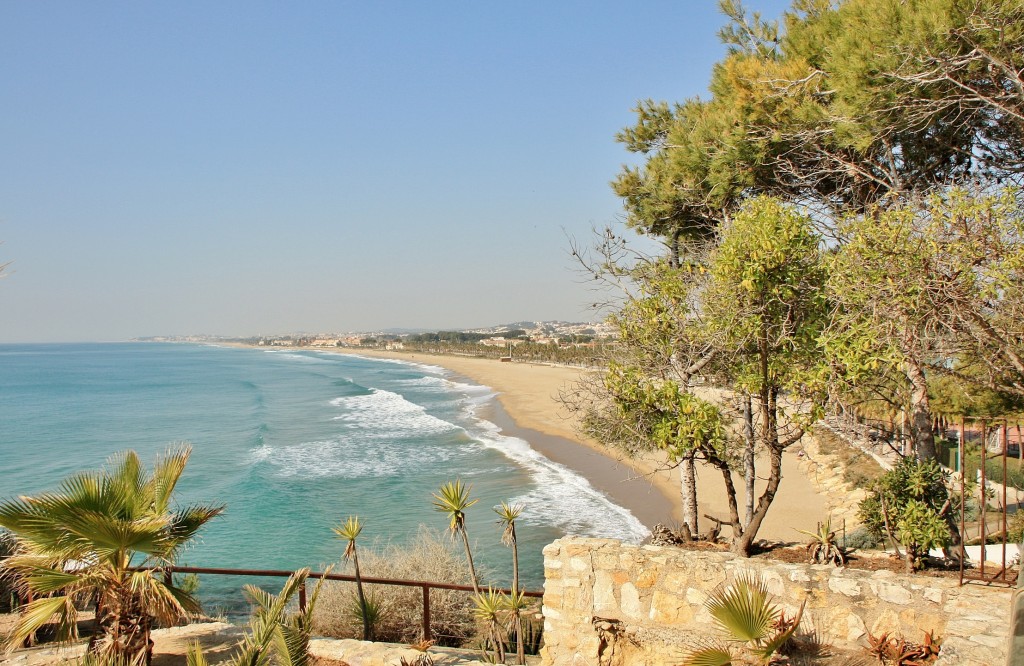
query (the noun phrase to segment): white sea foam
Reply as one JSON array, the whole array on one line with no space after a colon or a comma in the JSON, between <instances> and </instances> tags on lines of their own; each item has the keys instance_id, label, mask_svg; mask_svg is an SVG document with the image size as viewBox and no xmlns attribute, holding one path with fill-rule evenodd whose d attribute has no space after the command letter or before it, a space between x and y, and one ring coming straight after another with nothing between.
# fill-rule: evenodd
<instances>
[{"instance_id":1,"label":"white sea foam","mask_svg":"<svg viewBox=\"0 0 1024 666\"><path fill-rule=\"evenodd\" d=\"M512 499L530 508L523 515L523 521L544 525L555 525L567 534L604 538L614 538L637 544L651 532L627 509L616 504L601 491L593 487L587 479L565 466L550 460L534 449L523 439L501 435L496 425L480 420L481 432L475 434L478 440L486 446L497 449L528 471L536 483L535 489Z\"/></svg>"},{"instance_id":2,"label":"white sea foam","mask_svg":"<svg viewBox=\"0 0 1024 666\"><path fill-rule=\"evenodd\" d=\"M424 467L447 461L458 452L443 447L435 446L405 447L378 440L369 440L361 436L307 442L289 446L271 446L264 444L250 451L253 464L264 463L274 468L275 475L282 478L340 478L347 479L400 477L416 473Z\"/></svg>"},{"instance_id":3,"label":"white sea foam","mask_svg":"<svg viewBox=\"0 0 1024 666\"><path fill-rule=\"evenodd\" d=\"M380 389L370 389L372 393L361 395L340 397L331 401L332 405L345 410L333 419L347 424L372 438L391 438L405 436L433 435L460 429L459 426L429 414L424 407L408 401L400 394Z\"/></svg>"}]
</instances>

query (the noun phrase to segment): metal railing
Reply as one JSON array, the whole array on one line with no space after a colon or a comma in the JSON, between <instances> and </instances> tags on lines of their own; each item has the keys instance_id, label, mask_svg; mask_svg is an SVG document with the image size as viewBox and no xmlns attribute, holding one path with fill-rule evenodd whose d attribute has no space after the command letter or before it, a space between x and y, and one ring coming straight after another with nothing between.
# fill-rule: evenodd
<instances>
[{"instance_id":1,"label":"metal railing","mask_svg":"<svg viewBox=\"0 0 1024 666\"><path fill-rule=\"evenodd\" d=\"M965 542L977 540L981 549L976 572L966 569L966 557L960 557L960 584L970 581L993 584L1016 585L1019 571L1013 571L1008 560L1009 531L1008 514L1010 504L1007 491L1010 484L1008 469L1008 459L1010 451L1010 440L1009 435L1012 423L1007 419L967 419L962 417L959 422L957 460L960 479L960 531ZM978 531L976 537L969 539L967 517L967 462L966 455L969 421L977 432L980 456L977 473L979 486L978 499L980 514L975 527ZM993 456L1001 459L1000 483L993 483L988 476L988 460ZM989 550L1001 552L1001 557L995 564L995 569L986 566ZM989 437L994 434L996 438L995 444L996 452L990 451ZM1020 456L1024 442L1017 441L1018 464L1023 461ZM989 507L989 492L997 502L994 509ZM1021 424L1016 423L1017 437L1020 441ZM1021 504L1014 502L1018 510ZM989 540L997 540L990 545Z\"/></svg>"},{"instance_id":2,"label":"metal railing","mask_svg":"<svg viewBox=\"0 0 1024 666\"><path fill-rule=\"evenodd\" d=\"M461 591L469 593L475 592L472 586L426 581L381 578L362 576L361 581L365 584L387 585L402 587L419 587L422 591L422 633L424 642L432 639L430 619L431 612L430 589ZM281 577L286 578L294 574L292 570L266 570L176 566L162 569L165 580L169 585L173 574L219 575L269 577ZM320 579L354 583L358 580L354 575L319 572L310 572L307 579ZM306 584L299 589L299 612L305 611L307 600ZM519 590L523 596L533 598L542 598L544 592ZM510 594L512 590L505 588L495 588L496 592Z\"/></svg>"}]
</instances>

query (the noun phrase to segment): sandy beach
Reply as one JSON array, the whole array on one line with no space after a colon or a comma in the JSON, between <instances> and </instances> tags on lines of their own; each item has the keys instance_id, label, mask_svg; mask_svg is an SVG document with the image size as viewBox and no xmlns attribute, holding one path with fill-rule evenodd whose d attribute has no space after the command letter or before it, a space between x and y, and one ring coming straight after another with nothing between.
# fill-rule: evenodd
<instances>
[{"instance_id":1,"label":"sandy beach","mask_svg":"<svg viewBox=\"0 0 1024 666\"><path fill-rule=\"evenodd\" d=\"M490 387L496 391L500 408L485 416L497 424L505 433L525 440L545 456L576 471L619 504L631 510L648 528L659 522L675 525L680 521L679 476L676 471L658 470L655 462L643 460L622 460L611 450L581 436L570 416L557 400L559 393L579 381L580 368L529 363L503 363L494 359L406 352L353 349L328 349L342 353L402 360L440 366L476 383ZM814 530L817 523L825 518L825 500L798 469L798 447L793 447L784 454L783 483L759 532L759 538L787 541L803 540L797 529ZM702 514L725 518L729 515L720 472L698 466L698 490L702 531L711 525ZM758 493L764 486L764 479L758 479ZM722 536L731 535L727 527Z\"/></svg>"}]
</instances>

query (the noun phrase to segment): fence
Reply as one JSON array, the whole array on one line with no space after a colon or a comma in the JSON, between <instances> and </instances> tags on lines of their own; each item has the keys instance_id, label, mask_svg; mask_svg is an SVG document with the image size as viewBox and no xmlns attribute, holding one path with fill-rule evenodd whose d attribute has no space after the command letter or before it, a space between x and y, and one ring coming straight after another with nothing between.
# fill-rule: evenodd
<instances>
[{"instance_id":1,"label":"fence","mask_svg":"<svg viewBox=\"0 0 1024 666\"><path fill-rule=\"evenodd\" d=\"M422 634L425 641L431 640L432 635L430 621L430 589L461 591L471 593L475 590L472 586L424 581L379 578L362 576L361 581L365 584L389 585L403 587L419 587L422 591ZM162 569L165 581L169 584L173 575L177 573L186 574L274 577L287 578L295 572L287 570L260 570L194 567L181 566ZM307 578L322 579L355 583L357 579L354 575L317 572L311 572ZM307 602L307 593L305 584L299 590L299 609L304 612ZM527 591L519 590L523 596L533 598L543 598L543 591ZM499 587L496 592L510 594L511 590Z\"/></svg>"},{"instance_id":2,"label":"fence","mask_svg":"<svg viewBox=\"0 0 1024 666\"><path fill-rule=\"evenodd\" d=\"M362 583L406 587L419 587L422 591L422 633L424 641L429 641L432 637L430 621L430 589L462 591L469 593L475 592L472 586L434 582L368 577L361 577ZM137 571L150 570L162 571L165 583L170 584L174 574L220 575L266 577L279 577L286 578L293 575L294 571L286 570L265 570L198 567L181 566L158 569L151 567L136 568ZM307 578L320 579L355 583L358 579L353 575L318 572L311 572ZM307 601L306 584L299 589L299 610L305 612ZM543 598L543 592L519 590L523 596L533 598ZM24 647L31 647L34 641L30 636L24 643ZM510 594L511 590L499 587L496 592ZM31 597L24 602L31 603Z\"/></svg>"},{"instance_id":3,"label":"fence","mask_svg":"<svg viewBox=\"0 0 1024 666\"><path fill-rule=\"evenodd\" d=\"M967 557L960 557L960 582L971 581L1015 585L1019 574L1011 569L1008 516L1011 510L1007 492L1015 475L1010 474L1008 459L1011 453L1010 438L1011 426L1015 425L1017 433L1016 462L1019 473L1021 460L1021 423L1011 424L1008 419L971 419L961 418L958 425L958 444L956 454L956 468L960 473L960 529L965 545L977 540L979 548L976 571L966 569ZM968 477L975 477L979 484L978 520L968 522L967 491ZM973 438L977 443L979 461L968 460L968 444ZM1001 552L995 562L990 564L989 549ZM989 496L996 498L996 508L990 511ZM1021 508L1019 497L1014 497L1014 512ZM998 475L998 484L992 479Z\"/></svg>"}]
</instances>

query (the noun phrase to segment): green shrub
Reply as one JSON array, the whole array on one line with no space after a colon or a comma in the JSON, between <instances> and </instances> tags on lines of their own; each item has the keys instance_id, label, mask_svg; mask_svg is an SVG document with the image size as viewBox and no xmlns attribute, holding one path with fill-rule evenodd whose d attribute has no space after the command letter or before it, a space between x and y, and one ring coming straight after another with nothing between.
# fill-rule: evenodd
<instances>
[{"instance_id":1,"label":"green shrub","mask_svg":"<svg viewBox=\"0 0 1024 666\"><path fill-rule=\"evenodd\" d=\"M882 542L879 536L864 526L859 526L848 533L845 540L845 548L849 549L864 550L876 549Z\"/></svg>"},{"instance_id":2,"label":"green shrub","mask_svg":"<svg viewBox=\"0 0 1024 666\"><path fill-rule=\"evenodd\" d=\"M919 568L924 564L922 558L931 548L947 545L951 539L950 527L945 517L940 512L949 497L948 474L933 460L921 462L906 456L873 484L870 495L860 503L859 516L865 527L881 540L887 535L905 547L908 571Z\"/></svg>"}]
</instances>

